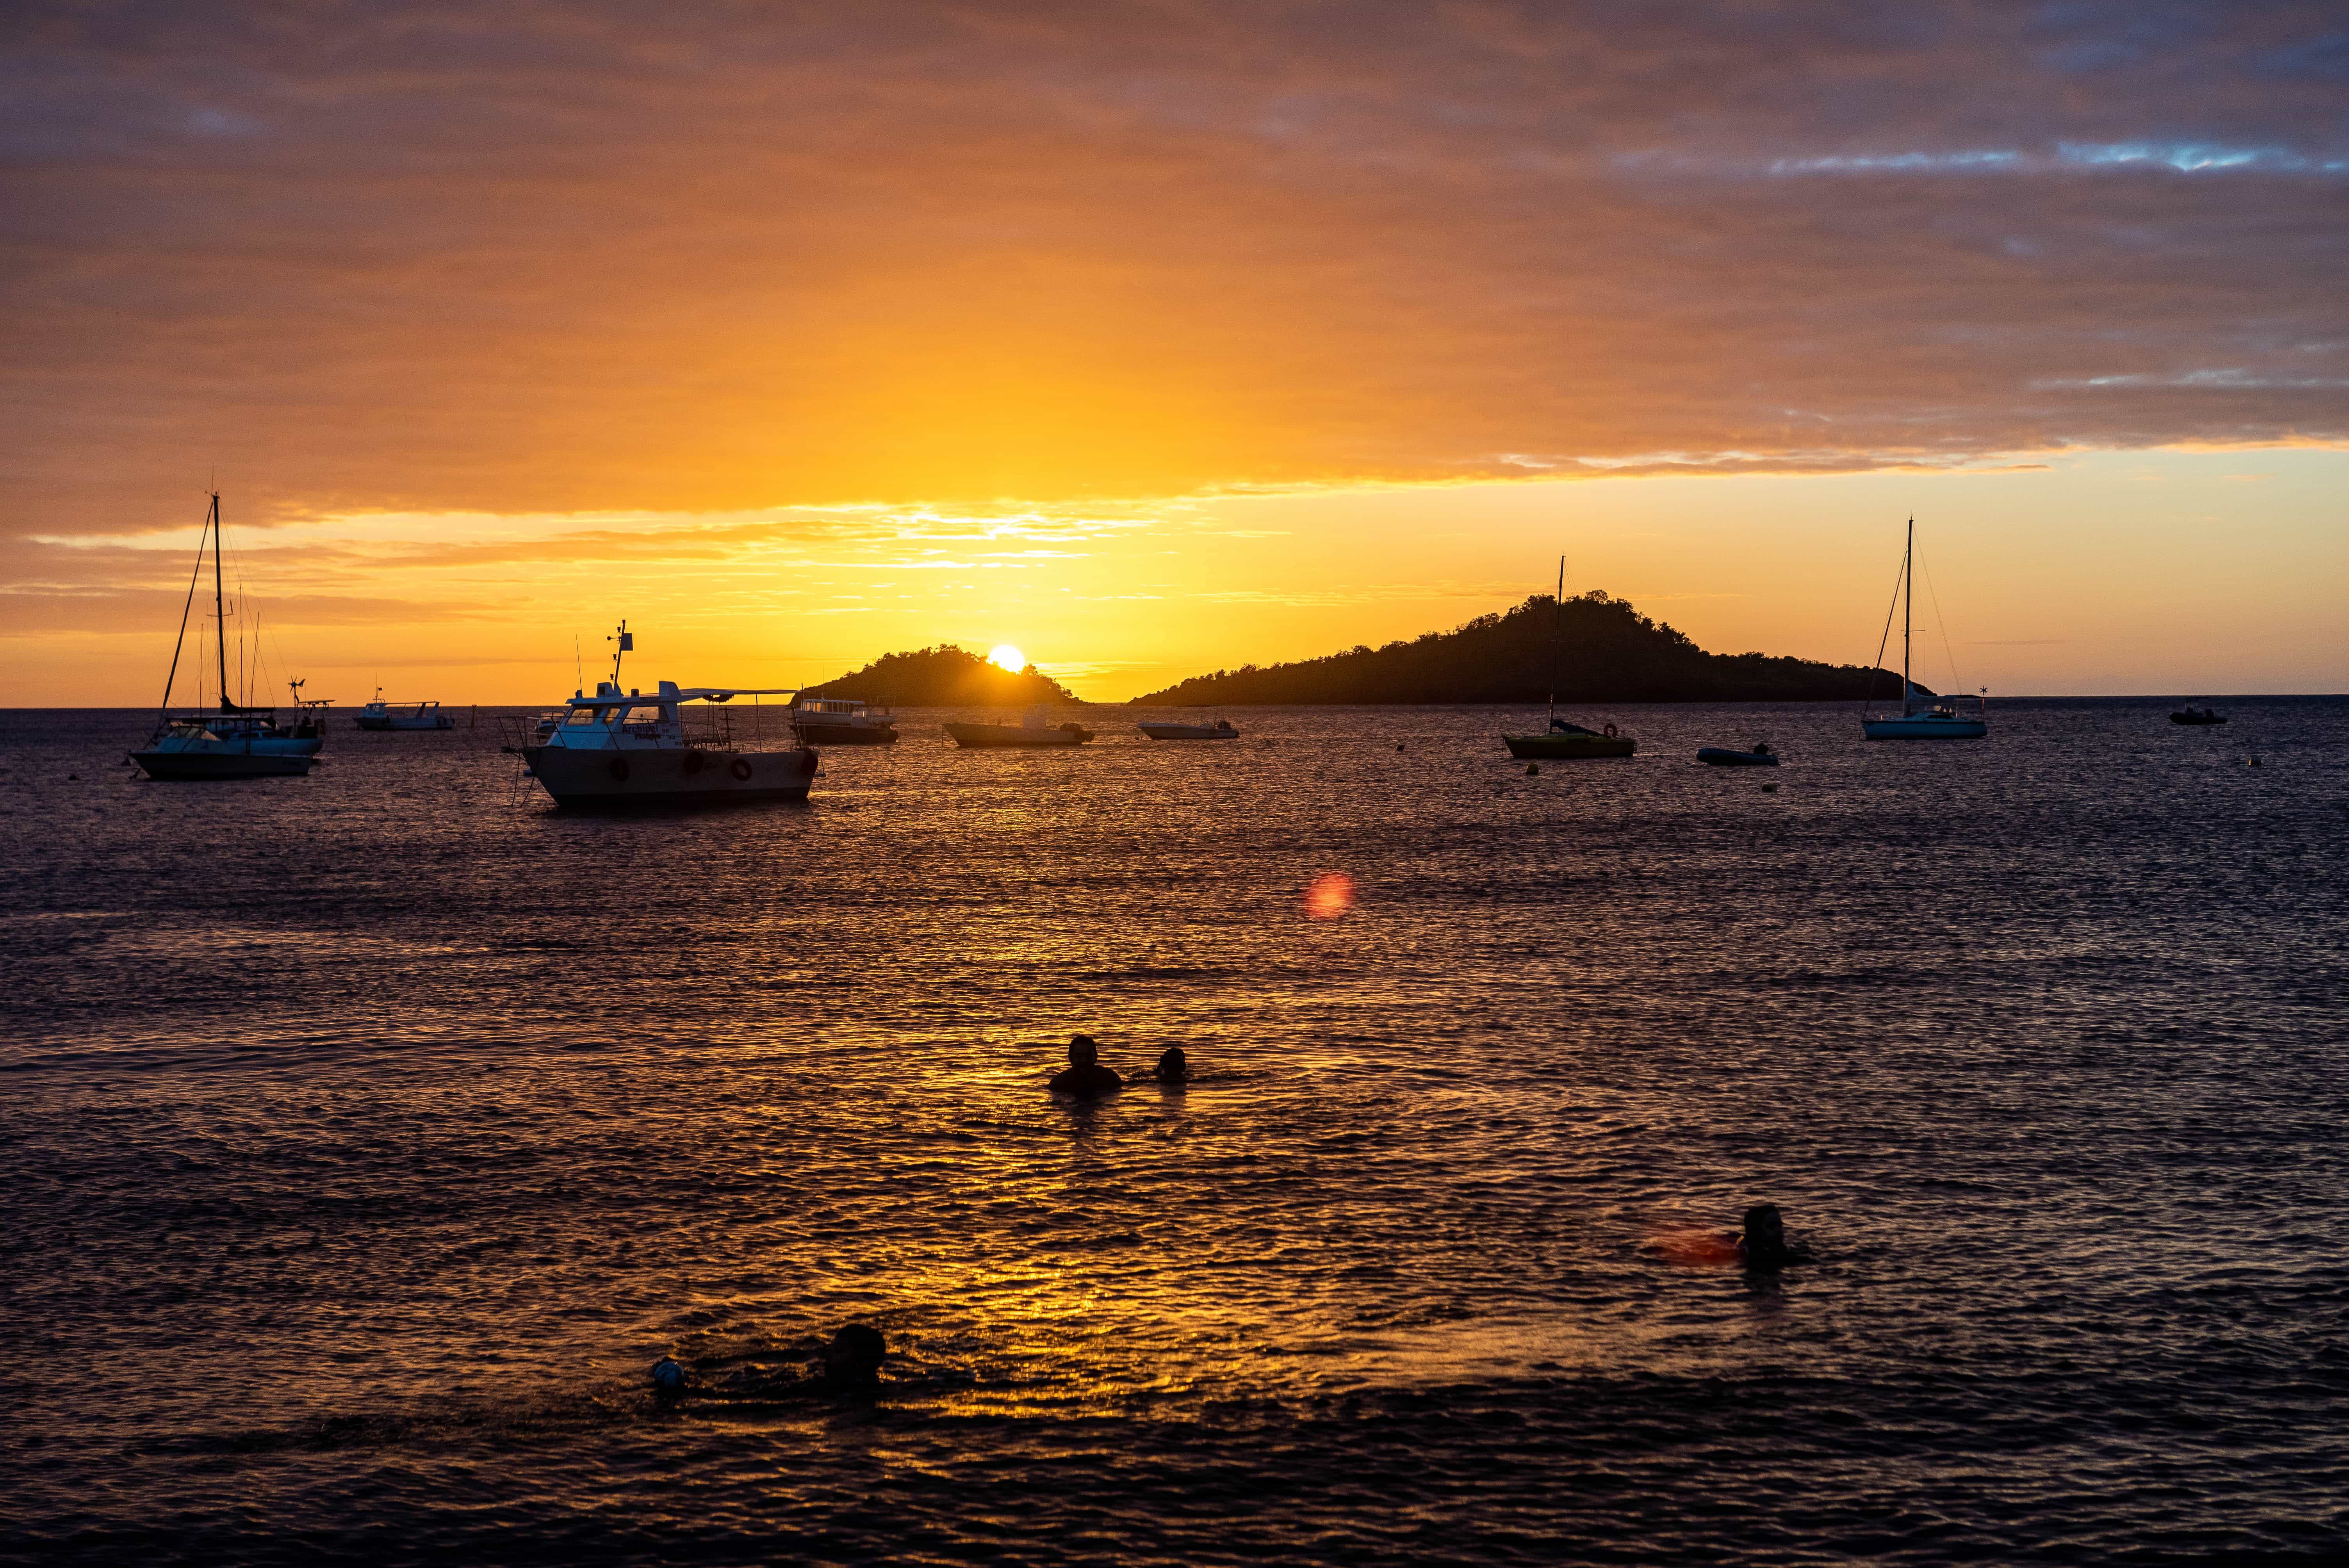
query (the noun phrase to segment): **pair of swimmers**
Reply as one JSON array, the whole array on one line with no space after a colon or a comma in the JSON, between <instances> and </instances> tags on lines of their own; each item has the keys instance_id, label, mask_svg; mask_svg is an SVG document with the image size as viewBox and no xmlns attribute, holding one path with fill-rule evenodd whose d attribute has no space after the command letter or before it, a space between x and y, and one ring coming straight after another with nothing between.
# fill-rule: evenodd
<instances>
[{"instance_id":1,"label":"pair of swimmers","mask_svg":"<svg viewBox=\"0 0 2349 1568\"><path fill-rule=\"evenodd\" d=\"M1090 1036L1080 1034L1072 1038L1068 1048L1070 1067L1055 1076L1047 1086L1050 1092L1077 1098L1093 1098L1119 1090L1126 1080L1116 1071L1099 1063L1098 1045ZM1188 1081L1187 1057L1180 1047L1170 1047L1161 1055L1153 1075L1161 1084L1179 1084Z\"/></svg>"}]
</instances>

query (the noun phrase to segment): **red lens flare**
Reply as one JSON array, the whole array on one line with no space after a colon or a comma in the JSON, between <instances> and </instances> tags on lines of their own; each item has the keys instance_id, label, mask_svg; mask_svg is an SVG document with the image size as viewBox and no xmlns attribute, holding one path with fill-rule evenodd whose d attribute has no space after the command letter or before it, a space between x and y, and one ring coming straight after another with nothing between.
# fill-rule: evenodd
<instances>
[{"instance_id":1,"label":"red lens flare","mask_svg":"<svg viewBox=\"0 0 2349 1568\"><path fill-rule=\"evenodd\" d=\"M1309 917L1317 920L1334 920L1348 914L1355 901L1354 882L1346 873L1331 872L1317 876L1306 890L1304 900L1305 910Z\"/></svg>"}]
</instances>

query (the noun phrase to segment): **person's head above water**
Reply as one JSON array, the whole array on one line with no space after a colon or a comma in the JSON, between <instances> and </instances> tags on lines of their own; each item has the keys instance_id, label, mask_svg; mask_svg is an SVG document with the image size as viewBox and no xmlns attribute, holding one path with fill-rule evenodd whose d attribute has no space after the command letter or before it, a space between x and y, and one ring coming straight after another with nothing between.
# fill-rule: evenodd
<instances>
[{"instance_id":1,"label":"person's head above water","mask_svg":"<svg viewBox=\"0 0 2349 1568\"><path fill-rule=\"evenodd\" d=\"M1187 1078L1187 1058L1184 1050L1178 1047L1169 1048L1163 1053L1156 1065L1155 1075L1161 1081L1171 1082L1179 1081Z\"/></svg>"},{"instance_id":2,"label":"person's head above water","mask_svg":"<svg viewBox=\"0 0 2349 1568\"><path fill-rule=\"evenodd\" d=\"M1096 1043L1090 1036L1080 1034L1072 1037L1068 1048L1068 1058L1071 1064L1080 1067L1091 1066L1098 1060L1098 1048Z\"/></svg>"},{"instance_id":3,"label":"person's head above water","mask_svg":"<svg viewBox=\"0 0 2349 1568\"><path fill-rule=\"evenodd\" d=\"M1782 1214L1776 1205L1764 1203L1750 1206L1744 1215L1744 1228L1738 1243L1739 1248L1749 1263L1789 1261L1794 1257L1786 1240Z\"/></svg>"},{"instance_id":4,"label":"person's head above water","mask_svg":"<svg viewBox=\"0 0 2349 1568\"><path fill-rule=\"evenodd\" d=\"M886 1353L885 1341L880 1332L864 1324L852 1324L838 1329L822 1354L826 1380L836 1383L869 1381L875 1377Z\"/></svg>"}]
</instances>

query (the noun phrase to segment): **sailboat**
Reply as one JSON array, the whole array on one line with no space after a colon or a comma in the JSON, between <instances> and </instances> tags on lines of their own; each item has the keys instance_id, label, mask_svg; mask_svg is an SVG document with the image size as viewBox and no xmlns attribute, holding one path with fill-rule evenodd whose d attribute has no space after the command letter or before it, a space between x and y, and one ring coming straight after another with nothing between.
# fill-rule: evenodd
<instances>
[{"instance_id":1,"label":"sailboat","mask_svg":"<svg viewBox=\"0 0 2349 1568\"><path fill-rule=\"evenodd\" d=\"M1549 716L1545 733L1502 736L1512 758L1539 759L1581 759L1630 757L1637 750L1634 738L1619 735L1612 723L1597 731L1557 717L1555 689L1549 696ZM1557 684L1557 664L1562 634L1564 559L1561 555L1554 611L1552 688Z\"/></svg>"},{"instance_id":2,"label":"sailboat","mask_svg":"<svg viewBox=\"0 0 2349 1568\"><path fill-rule=\"evenodd\" d=\"M326 699L304 699L301 680L291 681L294 721L281 726L274 708L237 703L229 698L222 558L220 495L213 492L199 543L199 552L156 729L143 750L129 753L129 758L153 780L205 780L307 775L322 747ZM214 707L173 715L171 701L208 542L214 569L218 702Z\"/></svg>"},{"instance_id":3,"label":"sailboat","mask_svg":"<svg viewBox=\"0 0 2349 1568\"><path fill-rule=\"evenodd\" d=\"M1972 717L1963 716L1957 707L1962 697L1937 697L1918 688L1910 678L1910 650L1913 619L1914 518L1910 518L1898 591L1903 619L1902 701L1899 716L1877 716L1866 711L1874 705L1872 696L1864 707L1862 722L1866 739L1878 740L1980 738L1986 736L1986 694L1971 699L1977 705Z\"/></svg>"}]
</instances>

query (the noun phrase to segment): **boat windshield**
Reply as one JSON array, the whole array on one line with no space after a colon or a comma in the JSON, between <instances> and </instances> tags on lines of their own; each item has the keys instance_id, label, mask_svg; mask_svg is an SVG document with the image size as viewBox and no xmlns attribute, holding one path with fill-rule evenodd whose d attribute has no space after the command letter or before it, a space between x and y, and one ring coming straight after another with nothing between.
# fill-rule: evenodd
<instances>
[{"instance_id":1,"label":"boat windshield","mask_svg":"<svg viewBox=\"0 0 2349 1568\"><path fill-rule=\"evenodd\" d=\"M583 727L602 722L606 716L605 710L594 708L578 708L571 711L565 721L569 726Z\"/></svg>"}]
</instances>

